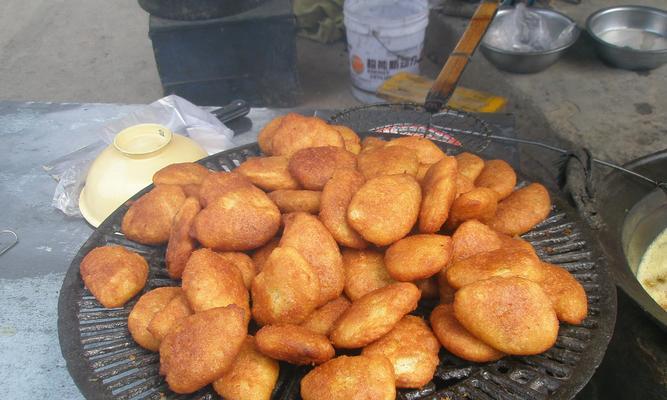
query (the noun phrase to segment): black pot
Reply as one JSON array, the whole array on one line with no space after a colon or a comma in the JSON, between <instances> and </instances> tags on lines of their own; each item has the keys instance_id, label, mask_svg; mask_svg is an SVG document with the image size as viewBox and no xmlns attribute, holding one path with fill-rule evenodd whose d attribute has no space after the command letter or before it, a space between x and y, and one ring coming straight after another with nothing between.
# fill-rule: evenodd
<instances>
[{"instance_id":1,"label":"black pot","mask_svg":"<svg viewBox=\"0 0 667 400\"><path fill-rule=\"evenodd\" d=\"M268 0L138 0L139 5L146 11L155 16L167 19L182 20L201 20L219 18L237 14L255 8Z\"/></svg>"}]
</instances>

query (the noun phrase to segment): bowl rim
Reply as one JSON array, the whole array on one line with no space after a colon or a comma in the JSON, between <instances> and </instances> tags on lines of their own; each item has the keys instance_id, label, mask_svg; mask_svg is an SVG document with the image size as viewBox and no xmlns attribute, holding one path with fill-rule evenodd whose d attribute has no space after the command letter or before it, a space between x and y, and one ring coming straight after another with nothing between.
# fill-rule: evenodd
<instances>
[{"instance_id":1,"label":"bowl rim","mask_svg":"<svg viewBox=\"0 0 667 400\"><path fill-rule=\"evenodd\" d=\"M557 53L565 50L573 45L577 41L580 36L582 29L578 26L574 20L567 15L558 11L549 8L531 7L531 10L540 12L556 14L570 22L575 24L573 39L564 45L554 49L542 51L532 51L524 52L510 51L486 44L483 39L480 43L480 47L505 55L518 56L542 56ZM515 8L513 7L503 7L498 10L498 13L505 13Z\"/></svg>"},{"instance_id":2,"label":"bowl rim","mask_svg":"<svg viewBox=\"0 0 667 400\"><path fill-rule=\"evenodd\" d=\"M600 9L592 13L585 21L586 30L591 38L597 43L613 49L625 51L631 53L647 55L645 54L663 54L667 53L667 48L658 50L640 50L625 46L619 46L601 39L598 35L595 34L591 28L592 21L604 13L611 11L634 10L661 14L667 18L667 11L653 7L638 5L622 5L618 6L611 6Z\"/></svg>"}]
</instances>

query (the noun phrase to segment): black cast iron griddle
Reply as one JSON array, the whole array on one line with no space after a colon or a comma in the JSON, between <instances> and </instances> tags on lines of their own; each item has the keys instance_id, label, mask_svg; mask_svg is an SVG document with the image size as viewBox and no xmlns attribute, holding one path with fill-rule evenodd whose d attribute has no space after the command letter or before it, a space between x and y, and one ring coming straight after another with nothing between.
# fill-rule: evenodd
<instances>
[{"instance_id":1,"label":"black cast iron griddle","mask_svg":"<svg viewBox=\"0 0 667 400\"><path fill-rule=\"evenodd\" d=\"M58 325L61 350L72 378L87 399L214 399L218 397L209 386L192 395L177 395L169 390L163 377L159 376L159 354L143 349L132 340L127 328L127 316L141 294L156 287L180 285L167 276L164 266L165 246L145 246L127 240L120 231L121 219L129 207L126 203L118 209L94 232L75 257L66 275L60 294L58 309ZM549 218L522 237L533 244L542 260L560 265L572 272L585 289L589 300L589 314L581 326L561 324L556 345L542 355L523 357L508 357L492 363L477 364L460 359L441 349L440 362L433 380L420 390L399 390L397 399L570 399L586 384L601 361L612 333L616 314L616 292L599 252L597 243L574 209L557 193L551 193L554 206ZM149 263L149 279L143 291L121 308L107 309L102 307L85 287L79 273L79 263L92 248L109 244L122 245L144 256ZM232 170L248 157L261 154L257 144L253 143L211 156L200 162L212 170ZM272 399L299 399L299 381L309 369L281 363L281 372ZM434 304L420 304L415 314L428 315ZM400 135L384 133L374 135L386 138L394 138ZM136 199L149 190L151 186L132 197ZM443 142L436 142L446 151L449 147Z\"/></svg>"}]
</instances>

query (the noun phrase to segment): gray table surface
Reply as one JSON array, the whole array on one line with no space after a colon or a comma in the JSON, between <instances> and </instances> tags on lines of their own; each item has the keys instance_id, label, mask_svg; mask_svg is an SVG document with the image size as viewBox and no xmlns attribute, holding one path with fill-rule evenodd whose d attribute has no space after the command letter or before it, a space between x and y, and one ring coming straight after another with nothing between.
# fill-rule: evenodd
<instances>
[{"instance_id":1,"label":"gray table surface","mask_svg":"<svg viewBox=\"0 0 667 400\"><path fill-rule=\"evenodd\" d=\"M65 273L78 250L92 232L92 227L80 218L68 217L50 205L56 183L43 169L42 165L96 141L98 128L107 121L121 116L136 109L137 105L95 104L76 104L0 101L0 230L9 229L18 234L20 242L0 258L0 398L9 399L78 399L82 397L68 372L60 350L57 327L57 301ZM258 129L282 110L252 109L248 117L234 121L230 125L235 131L234 144L241 145L255 141ZM10 238L0 235L0 248Z\"/></svg>"}]
</instances>

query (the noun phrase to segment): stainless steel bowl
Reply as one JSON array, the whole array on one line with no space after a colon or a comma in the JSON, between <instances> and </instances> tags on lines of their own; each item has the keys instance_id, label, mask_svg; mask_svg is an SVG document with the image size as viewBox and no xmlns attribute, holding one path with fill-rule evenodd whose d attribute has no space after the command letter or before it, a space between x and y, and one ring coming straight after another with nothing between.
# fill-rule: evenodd
<instances>
[{"instance_id":1,"label":"stainless steel bowl","mask_svg":"<svg viewBox=\"0 0 667 400\"><path fill-rule=\"evenodd\" d=\"M573 45L579 37L580 31L576 26L575 31L571 40L567 44L550 50L531 52L521 52L497 48L483 41L480 46L482 52L486 58L498 68L505 71L516 73L534 73L539 72L547 68L557 61L567 49ZM575 22L567 16L551 9L535 8L529 9L546 17L546 28L553 32L561 32L567 27ZM498 11L493 23L499 23L510 15L514 8L506 8Z\"/></svg>"},{"instance_id":2,"label":"stainless steel bowl","mask_svg":"<svg viewBox=\"0 0 667 400\"><path fill-rule=\"evenodd\" d=\"M594 41L598 53L604 60L613 65L621 68L634 70L653 69L667 62L667 11L649 7L639 6L619 6L601 9L588 17L586 24L587 30ZM650 49L651 45L661 45L656 48Z\"/></svg>"}]
</instances>

